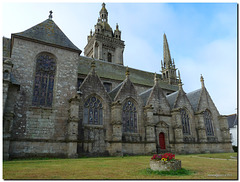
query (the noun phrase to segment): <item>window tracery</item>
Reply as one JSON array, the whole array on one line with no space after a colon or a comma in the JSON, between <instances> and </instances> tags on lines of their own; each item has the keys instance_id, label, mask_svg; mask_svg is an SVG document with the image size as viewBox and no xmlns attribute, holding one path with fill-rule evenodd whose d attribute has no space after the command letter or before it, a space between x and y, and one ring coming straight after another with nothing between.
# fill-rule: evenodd
<instances>
[{"instance_id":1,"label":"window tracery","mask_svg":"<svg viewBox=\"0 0 240 182\"><path fill-rule=\"evenodd\" d=\"M33 93L32 105L35 106L41 106L50 107L52 106L53 96L54 81L56 69L56 63L54 57L48 54L42 54L38 56L36 60L36 69L34 86Z\"/></svg>"},{"instance_id":2,"label":"window tracery","mask_svg":"<svg viewBox=\"0 0 240 182\"><path fill-rule=\"evenodd\" d=\"M181 109L180 114L181 112L181 116L183 131L183 135L190 135L190 130L189 121L189 117L185 109Z\"/></svg>"},{"instance_id":3,"label":"window tracery","mask_svg":"<svg viewBox=\"0 0 240 182\"><path fill-rule=\"evenodd\" d=\"M100 100L94 96L88 98L84 105L84 114L83 123L88 124L98 125L102 125L103 123L102 119L103 117L103 113L102 115L103 109L103 108L102 104Z\"/></svg>"},{"instance_id":4,"label":"window tracery","mask_svg":"<svg viewBox=\"0 0 240 182\"><path fill-rule=\"evenodd\" d=\"M136 107L132 101L131 100L127 100L123 106L122 121L123 119L123 132L137 133L137 111Z\"/></svg>"},{"instance_id":5,"label":"window tracery","mask_svg":"<svg viewBox=\"0 0 240 182\"><path fill-rule=\"evenodd\" d=\"M204 113L204 121L206 129L206 135L209 136L214 136L213 128L212 123L212 119L211 114L207 109Z\"/></svg>"}]
</instances>

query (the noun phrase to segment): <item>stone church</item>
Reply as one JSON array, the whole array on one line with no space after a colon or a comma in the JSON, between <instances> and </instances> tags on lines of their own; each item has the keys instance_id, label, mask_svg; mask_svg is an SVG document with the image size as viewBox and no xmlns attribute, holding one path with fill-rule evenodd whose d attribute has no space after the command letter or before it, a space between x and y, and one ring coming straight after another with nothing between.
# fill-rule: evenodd
<instances>
[{"instance_id":1,"label":"stone church","mask_svg":"<svg viewBox=\"0 0 240 182\"><path fill-rule=\"evenodd\" d=\"M61 30L53 20L51 11L48 19L22 32L11 34L11 38L3 37L3 155L5 160L13 158L30 157L62 157L101 156L144 155L167 152L184 153L232 152L231 140L226 116L220 115L205 86L203 77L200 76L199 89L186 94L183 89L180 74L171 56L167 39L164 33L163 38L163 61L161 61L161 74L147 72L124 66L123 55L125 44L121 37L121 32L117 23L114 31L108 23L108 12L103 2L94 30L87 37L88 42L84 49L84 56L79 48L75 46Z\"/></svg>"}]
</instances>

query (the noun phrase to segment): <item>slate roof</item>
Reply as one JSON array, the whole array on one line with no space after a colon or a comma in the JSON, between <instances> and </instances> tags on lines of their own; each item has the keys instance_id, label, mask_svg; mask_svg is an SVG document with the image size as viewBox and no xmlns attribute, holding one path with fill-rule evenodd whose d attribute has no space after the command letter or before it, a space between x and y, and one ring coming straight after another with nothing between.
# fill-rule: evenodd
<instances>
[{"instance_id":1,"label":"slate roof","mask_svg":"<svg viewBox=\"0 0 240 182\"><path fill-rule=\"evenodd\" d=\"M100 78L105 78L114 80L121 81L125 80L126 76L125 74L126 70L126 66L121 65L108 62L100 60L95 60L96 69L95 67L95 69L97 73ZM146 86L151 87L154 85L154 73L144 71L135 69L133 68L129 68L130 76L129 76L132 83ZM80 74L87 75L90 70L92 60L94 59L83 56L80 56L78 64L78 73ZM176 85L170 85L164 82L160 82L160 85L162 89L174 91L178 90L178 86ZM157 77L160 77L159 73Z\"/></svg>"},{"instance_id":2,"label":"slate roof","mask_svg":"<svg viewBox=\"0 0 240 182\"><path fill-rule=\"evenodd\" d=\"M172 109L177 98L179 91L177 91L173 93L166 96L167 99L169 103L171 109Z\"/></svg>"},{"instance_id":3,"label":"slate roof","mask_svg":"<svg viewBox=\"0 0 240 182\"><path fill-rule=\"evenodd\" d=\"M238 125L238 116L235 114L231 114L233 115L229 115L227 119L228 121L229 128L232 128L236 125Z\"/></svg>"},{"instance_id":4,"label":"slate roof","mask_svg":"<svg viewBox=\"0 0 240 182\"><path fill-rule=\"evenodd\" d=\"M151 88L147 90L140 94L140 98L141 97L144 104L144 106L145 106L151 93L153 89L154 88Z\"/></svg>"},{"instance_id":5,"label":"slate roof","mask_svg":"<svg viewBox=\"0 0 240 182\"><path fill-rule=\"evenodd\" d=\"M35 40L40 42L49 44L53 45L57 47L64 48L73 51L81 53L82 51L71 42L68 38L55 23L53 20L49 19L46 20L22 32L18 33L12 34L12 36L17 37L25 38L26 39Z\"/></svg>"},{"instance_id":6,"label":"slate roof","mask_svg":"<svg viewBox=\"0 0 240 182\"><path fill-rule=\"evenodd\" d=\"M10 57L10 53L11 39L4 37L3 38L3 57Z\"/></svg>"},{"instance_id":7,"label":"slate roof","mask_svg":"<svg viewBox=\"0 0 240 182\"><path fill-rule=\"evenodd\" d=\"M115 97L122 86L124 82L121 82L118 86L111 91L110 90L109 95L112 99L113 101Z\"/></svg>"},{"instance_id":8,"label":"slate roof","mask_svg":"<svg viewBox=\"0 0 240 182\"><path fill-rule=\"evenodd\" d=\"M196 90L186 94L186 95L188 98L188 99L190 102L195 112L197 111L198 107L198 105L201 94L202 89L197 89L199 90Z\"/></svg>"}]
</instances>

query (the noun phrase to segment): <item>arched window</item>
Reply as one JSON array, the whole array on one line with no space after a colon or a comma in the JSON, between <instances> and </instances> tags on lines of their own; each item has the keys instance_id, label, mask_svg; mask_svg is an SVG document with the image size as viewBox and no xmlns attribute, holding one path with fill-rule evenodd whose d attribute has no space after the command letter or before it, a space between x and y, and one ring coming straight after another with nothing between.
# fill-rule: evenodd
<instances>
[{"instance_id":1,"label":"arched window","mask_svg":"<svg viewBox=\"0 0 240 182\"><path fill-rule=\"evenodd\" d=\"M137 111L136 107L133 102L129 99L124 103L123 108L122 116L123 124L123 132L137 133Z\"/></svg>"},{"instance_id":2,"label":"arched window","mask_svg":"<svg viewBox=\"0 0 240 182\"><path fill-rule=\"evenodd\" d=\"M181 109L180 114L181 112L181 117L183 130L183 134L186 135L190 135L190 130L189 121L189 117L185 109Z\"/></svg>"},{"instance_id":3,"label":"arched window","mask_svg":"<svg viewBox=\"0 0 240 182\"><path fill-rule=\"evenodd\" d=\"M207 109L204 113L204 121L206 129L206 135L209 136L214 136L213 128L212 123L212 119L211 114Z\"/></svg>"},{"instance_id":4,"label":"arched window","mask_svg":"<svg viewBox=\"0 0 240 182\"><path fill-rule=\"evenodd\" d=\"M83 123L88 124L98 125L102 125L103 123L102 119L103 117L102 111L103 109L101 101L97 98L97 97L93 96L89 98L88 98L84 105L84 114Z\"/></svg>"},{"instance_id":5,"label":"arched window","mask_svg":"<svg viewBox=\"0 0 240 182\"><path fill-rule=\"evenodd\" d=\"M108 53L108 62L112 62L112 57L111 53Z\"/></svg>"},{"instance_id":6,"label":"arched window","mask_svg":"<svg viewBox=\"0 0 240 182\"><path fill-rule=\"evenodd\" d=\"M52 55L48 54L44 53L46 54L41 54L37 57L36 62L36 69L34 86L33 91L32 105L35 106L40 106L51 107L52 105L53 97L53 93L54 81L56 69L56 63L55 59Z\"/></svg>"}]
</instances>

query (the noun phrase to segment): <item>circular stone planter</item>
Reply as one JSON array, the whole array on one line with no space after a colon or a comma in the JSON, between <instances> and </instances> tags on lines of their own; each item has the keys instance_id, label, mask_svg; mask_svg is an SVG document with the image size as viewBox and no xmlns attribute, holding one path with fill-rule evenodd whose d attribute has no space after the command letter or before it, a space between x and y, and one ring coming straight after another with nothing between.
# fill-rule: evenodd
<instances>
[{"instance_id":1,"label":"circular stone planter","mask_svg":"<svg viewBox=\"0 0 240 182\"><path fill-rule=\"evenodd\" d=\"M177 159L173 161L164 161L150 160L150 168L155 171L168 171L173 170L175 171L181 169L181 160L177 160Z\"/></svg>"}]
</instances>

